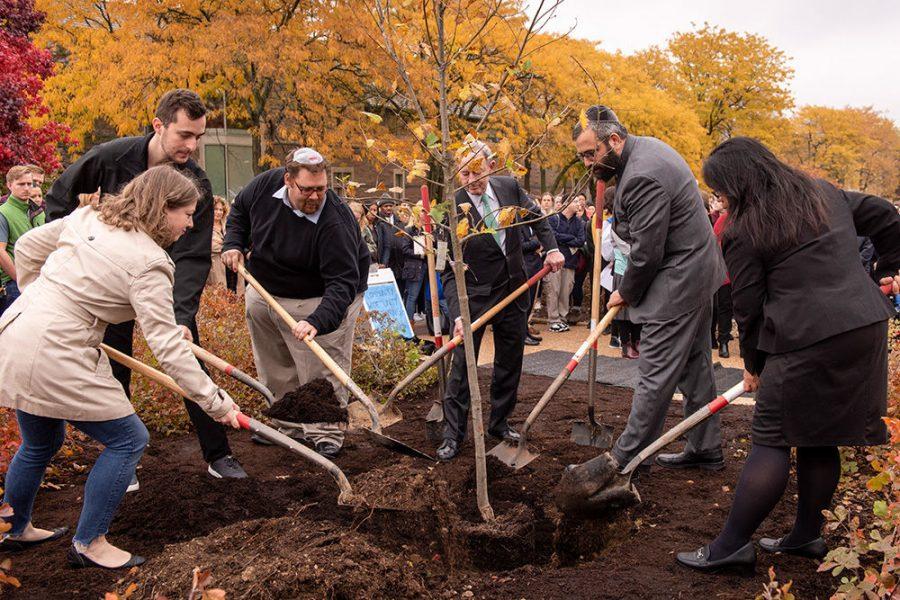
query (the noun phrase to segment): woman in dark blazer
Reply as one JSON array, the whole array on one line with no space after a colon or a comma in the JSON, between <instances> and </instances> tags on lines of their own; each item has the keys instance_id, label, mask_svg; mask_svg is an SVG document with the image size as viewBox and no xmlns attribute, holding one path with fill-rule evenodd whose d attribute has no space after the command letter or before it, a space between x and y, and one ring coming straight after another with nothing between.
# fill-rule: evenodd
<instances>
[{"instance_id":1,"label":"woman in dark blazer","mask_svg":"<svg viewBox=\"0 0 900 600\"><path fill-rule=\"evenodd\" d=\"M750 138L733 138L714 149L702 168L706 184L729 201L729 218L722 249L731 278L734 309L745 366L745 390L756 391L751 450L740 477L724 529L708 546L676 555L679 563L701 570L754 566L756 556L751 536L781 498L789 476L792 447L797 449L798 506L793 528L781 538L761 538L761 549L821 559L828 551L820 532L823 521L822 510L829 507L840 476L839 446L881 445L888 440L882 417L887 411L887 322L893 312L889 302L860 265L856 235L870 236L879 254L876 279L898 291L900 260L900 216L886 200L870 195L843 191L822 180L814 180L778 160L764 145Z\"/></svg>"}]
</instances>

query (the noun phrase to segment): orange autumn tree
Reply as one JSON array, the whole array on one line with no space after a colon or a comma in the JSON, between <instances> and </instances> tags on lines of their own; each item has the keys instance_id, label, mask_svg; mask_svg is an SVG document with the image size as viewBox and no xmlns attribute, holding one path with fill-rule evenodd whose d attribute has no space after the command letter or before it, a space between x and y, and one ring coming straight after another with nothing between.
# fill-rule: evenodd
<instances>
[{"instance_id":1,"label":"orange autumn tree","mask_svg":"<svg viewBox=\"0 0 900 600\"><path fill-rule=\"evenodd\" d=\"M281 158L272 154L272 143L289 142L313 145L331 155L347 152L345 142L352 125L342 118L348 107L358 105L365 96L366 75L360 65L367 64L368 51L352 24L358 19L353 5L322 0L289 1L237 0L136 0L126 3L85 0L40 0L40 8L47 12L47 25L40 41L53 47L63 66L48 87L48 100L57 116L74 124L82 137L90 133L97 118L110 123L119 134L135 133L150 121L158 97L171 87L188 87L200 93L214 110L212 117L220 116L225 101L229 123L248 128L253 135L254 168L259 171Z\"/></svg>"}]
</instances>

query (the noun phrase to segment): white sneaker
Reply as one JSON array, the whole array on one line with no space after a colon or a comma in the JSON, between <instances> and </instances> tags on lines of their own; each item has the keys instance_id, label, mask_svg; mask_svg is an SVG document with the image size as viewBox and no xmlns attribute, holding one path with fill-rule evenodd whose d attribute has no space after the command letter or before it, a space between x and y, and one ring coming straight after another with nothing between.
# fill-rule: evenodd
<instances>
[{"instance_id":1,"label":"white sneaker","mask_svg":"<svg viewBox=\"0 0 900 600\"><path fill-rule=\"evenodd\" d=\"M130 483L126 489L126 493L136 492L140 489L140 485L136 474L134 474L131 479Z\"/></svg>"}]
</instances>

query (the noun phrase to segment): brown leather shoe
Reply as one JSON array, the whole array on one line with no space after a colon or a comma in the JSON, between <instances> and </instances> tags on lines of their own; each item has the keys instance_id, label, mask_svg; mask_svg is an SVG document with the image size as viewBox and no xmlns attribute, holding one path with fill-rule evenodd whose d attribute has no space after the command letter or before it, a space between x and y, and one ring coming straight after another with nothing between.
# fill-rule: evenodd
<instances>
[{"instance_id":1,"label":"brown leather shoe","mask_svg":"<svg viewBox=\"0 0 900 600\"><path fill-rule=\"evenodd\" d=\"M528 335L532 338L538 341L542 341L542 337L538 334L540 333L538 329L532 326L528 326Z\"/></svg>"}]
</instances>

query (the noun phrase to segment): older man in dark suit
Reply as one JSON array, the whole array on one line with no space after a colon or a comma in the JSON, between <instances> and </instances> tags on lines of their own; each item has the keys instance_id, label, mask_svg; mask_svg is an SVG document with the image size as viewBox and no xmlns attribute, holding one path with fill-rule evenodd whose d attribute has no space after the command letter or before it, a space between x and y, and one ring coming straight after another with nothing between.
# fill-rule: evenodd
<instances>
[{"instance_id":1,"label":"older man in dark suit","mask_svg":"<svg viewBox=\"0 0 900 600\"><path fill-rule=\"evenodd\" d=\"M595 105L586 112L586 126L576 125L573 135L578 155L600 180L617 179L614 207L614 234L631 248L627 269L618 289L611 296L608 306L628 305L630 320L643 324L639 364L640 380L635 390L632 408L626 427L611 452L621 466L662 434L666 414L676 387L684 394L684 415L692 414L716 396L709 341L712 296L725 277L724 263L701 198L696 179L685 161L670 147L656 138L629 135L611 109ZM660 455L656 460L659 465L675 468L698 467L714 470L724 468L719 419L715 415L687 434L687 443L682 453Z\"/></svg>"},{"instance_id":2,"label":"older man in dark suit","mask_svg":"<svg viewBox=\"0 0 900 600\"><path fill-rule=\"evenodd\" d=\"M463 249L463 259L467 266L466 285L472 319L478 317L526 281L520 234L514 229L505 230L501 228L493 234L478 235L468 240ZM492 409L487 433L496 438L517 441L520 435L508 425L507 418L514 408L521 371L527 326L528 295L521 295L491 319L494 341L495 358L490 392ZM540 217L541 211L512 177L489 177L497 167L489 147L480 143L472 147L472 154L463 158L459 177L464 188L455 195L455 207L468 203L470 207L466 216L473 225L483 222L488 228L498 228L498 214L503 208L511 206L528 210L527 220ZM444 441L437 451L438 459L446 461L455 457L465 436L470 399L466 367L465 349L461 346L454 350L453 364L443 403L445 420ZM553 232L544 219L531 225L546 253L544 263L555 272L563 266L564 258L558 250ZM462 331L455 275L449 265L442 276L451 315L456 321L454 335L462 335ZM485 328L473 333L476 357L478 352Z\"/></svg>"}]
</instances>

